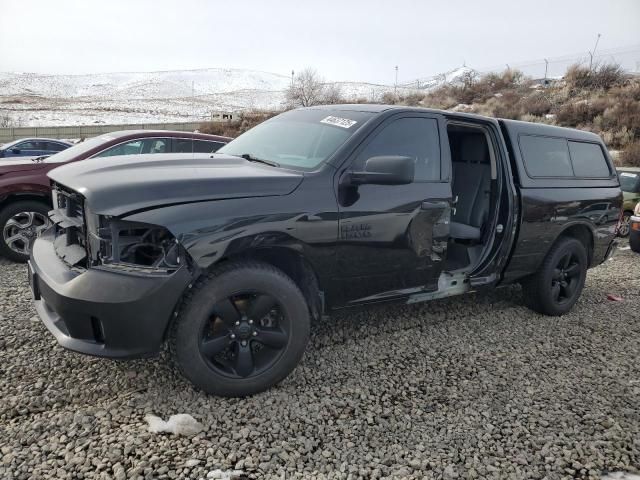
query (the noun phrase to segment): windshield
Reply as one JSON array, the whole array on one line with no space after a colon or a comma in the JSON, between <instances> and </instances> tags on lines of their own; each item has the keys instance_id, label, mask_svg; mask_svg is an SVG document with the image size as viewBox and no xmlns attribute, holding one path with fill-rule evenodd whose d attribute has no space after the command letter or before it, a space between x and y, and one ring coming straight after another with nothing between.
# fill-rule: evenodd
<instances>
[{"instance_id":1,"label":"windshield","mask_svg":"<svg viewBox=\"0 0 640 480\"><path fill-rule=\"evenodd\" d=\"M306 109L287 112L262 123L248 131L217 151L217 153L239 156L244 156L274 162L284 167L306 170L313 170L326 160L374 114L366 112L348 111L325 109Z\"/></svg>"},{"instance_id":2,"label":"windshield","mask_svg":"<svg viewBox=\"0 0 640 480\"><path fill-rule=\"evenodd\" d=\"M626 172L622 171L624 172L619 172L619 178L621 189L622 191L635 193L637 189L638 185L638 180L640 177L639 173L630 172Z\"/></svg>"},{"instance_id":3,"label":"windshield","mask_svg":"<svg viewBox=\"0 0 640 480\"><path fill-rule=\"evenodd\" d=\"M106 134L90 138L67 149L48 157L44 162L47 163L60 163L68 161L80 155L113 139L114 137L107 134Z\"/></svg>"}]
</instances>

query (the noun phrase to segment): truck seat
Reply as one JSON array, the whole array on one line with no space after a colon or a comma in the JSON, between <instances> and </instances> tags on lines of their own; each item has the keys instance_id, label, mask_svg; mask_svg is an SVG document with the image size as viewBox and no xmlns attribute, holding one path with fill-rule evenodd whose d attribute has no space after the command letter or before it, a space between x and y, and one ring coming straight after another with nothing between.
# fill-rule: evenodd
<instances>
[{"instance_id":1,"label":"truck seat","mask_svg":"<svg viewBox=\"0 0 640 480\"><path fill-rule=\"evenodd\" d=\"M491 169L489 162L488 150L484 135L467 135L462 138L460 146L460 158L453 162L453 194L458 196L455 213L450 224L450 236L455 239L480 240L482 235L482 227L488 218L490 203Z\"/></svg>"}]
</instances>

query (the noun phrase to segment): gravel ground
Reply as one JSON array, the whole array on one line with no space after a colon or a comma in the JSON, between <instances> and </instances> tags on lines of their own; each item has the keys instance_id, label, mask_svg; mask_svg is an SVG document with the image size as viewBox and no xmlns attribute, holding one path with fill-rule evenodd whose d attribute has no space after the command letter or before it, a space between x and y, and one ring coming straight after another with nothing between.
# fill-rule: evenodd
<instances>
[{"instance_id":1,"label":"gravel ground","mask_svg":"<svg viewBox=\"0 0 640 480\"><path fill-rule=\"evenodd\" d=\"M315 326L305 360L283 384L265 393L244 400L209 397L194 390L168 367L165 358L126 362L94 359L62 350L34 315L23 266L0 262L0 441L1 455L0 478L117 478L229 478L234 470L249 478L549 478L596 478L613 471L639 472L640 462L640 257L625 249L605 265L590 271L582 298L572 313L561 318L543 317L522 307L520 289L515 287L412 306L387 307L340 315ZM165 418L178 413L190 414L205 426L205 431L191 438L149 433L144 418L149 413ZM624 300L618 303L605 298L608 293L620 294Z\"/></svg>"}]
</instances>

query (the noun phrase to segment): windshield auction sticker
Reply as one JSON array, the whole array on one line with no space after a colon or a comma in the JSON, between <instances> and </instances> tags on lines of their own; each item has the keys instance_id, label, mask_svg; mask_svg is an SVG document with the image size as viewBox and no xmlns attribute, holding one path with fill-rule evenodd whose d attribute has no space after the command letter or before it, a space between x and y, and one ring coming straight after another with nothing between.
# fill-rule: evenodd
<instances>
[{"instance_id":1,"label":"windshield auction sticker","mask_svg":"<svg viewBox=\"0 0 640 480\"><path fill-rule=\"evenodd\" d=\"M620 176L636 178L638 175L633 173L627 172L622 172L621 171Z\"/></svg>"},{"instance_id":2,"label":"windshield auction sticker","mask_svg":"<svg viewBox=\"0 0 640 480\"><path fill-rule=\"evenodd\" d=\"M350 119L332 116L328 116L319 122L347 129L358 122Z\"/></svg>"}]
</instances>

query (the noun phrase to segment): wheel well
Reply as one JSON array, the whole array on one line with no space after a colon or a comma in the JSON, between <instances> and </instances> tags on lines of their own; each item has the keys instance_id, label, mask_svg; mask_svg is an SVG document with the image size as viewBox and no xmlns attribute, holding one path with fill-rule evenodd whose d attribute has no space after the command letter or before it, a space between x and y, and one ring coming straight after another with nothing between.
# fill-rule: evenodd
<instances>
[{"instance_id":1,"label":"wheel well","mask_svg":"<svg viewBox=\"0 0 640 480\"><path fill-rule=\"evenodd\" d=\"M313 268L306 259L299 254L286 248L265 248L222 259L213 266L217 266L230 260L249 259L261 261L269 264L279 269L292 279L300 289L308 303L312 318L318 320L324 312L324 297L316 274Z\"/></svg>"},{"instance_id":2,"label":"wheel well","mask_svg":"<svg viewBox=\"0 0 640 480\"><path fill-rule=\"evenodd\" d=\"M558 239L566 237L574 238L580 241L584 246L587 253L588 263L590 266L593 256L594 240L592 231L585 225L572 225L566 229L559 235Z\"/></svg>"},{"instance_id":3,"label":"wheel well","mask_svg":"<svg viewBox=\"0 0 640 480\"><path fill-rule=\"evenodd\" d=\"M46 204L51 206L51 202L50 197L44 194L36 193L13 193L5 197L0 200L0 207L4 207L10 204L15 203L19 201L38 201Z\"/></svg>"}]
</instances>

